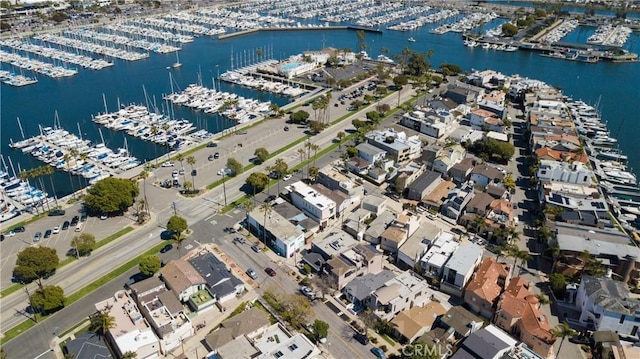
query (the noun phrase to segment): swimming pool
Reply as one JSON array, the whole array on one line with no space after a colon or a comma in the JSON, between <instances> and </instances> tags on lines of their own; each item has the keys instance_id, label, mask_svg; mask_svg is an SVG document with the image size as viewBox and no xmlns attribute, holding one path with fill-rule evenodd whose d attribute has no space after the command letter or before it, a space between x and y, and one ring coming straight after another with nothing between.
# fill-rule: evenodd
<instances>
[{"instance_id":1,"label":"swimming pool","mask_svg":"<svg viewBox=\"0 0 640 359\"><path fill-rule=\"evenodd\" d=\"M298 67L302 65L301 63L297 62L291 62L280 66L281 69L285 71L288 71Z\"/></svg>"}]
</instances>

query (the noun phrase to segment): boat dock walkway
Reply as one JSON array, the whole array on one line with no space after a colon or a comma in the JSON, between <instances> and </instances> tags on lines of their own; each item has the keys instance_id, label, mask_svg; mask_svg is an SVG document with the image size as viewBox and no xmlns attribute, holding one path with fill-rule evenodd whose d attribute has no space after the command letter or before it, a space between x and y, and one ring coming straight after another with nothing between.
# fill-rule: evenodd
<instances>
[{"instance_id":1,"label":"boat dock walkway","mask_svg":"<svg viewBox=\"0 0 640 359\"><path fill-rule=\"evenodd\" d=\"M348 30L346 29L355 30L360 30L368 32L382 33L382 30L356 26L293 26L291 27L274 27L262 28L250 29L231 33L227 34L222 34L217 37L221 40L241 36L249 34L256 32L267 31L289 31L312 30Z\"/></svg>"}]
</instances>

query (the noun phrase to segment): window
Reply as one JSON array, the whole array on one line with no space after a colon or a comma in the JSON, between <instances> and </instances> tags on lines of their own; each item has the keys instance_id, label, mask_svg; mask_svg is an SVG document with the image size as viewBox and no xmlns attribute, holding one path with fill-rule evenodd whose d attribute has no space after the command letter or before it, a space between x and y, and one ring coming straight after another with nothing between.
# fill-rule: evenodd
<instances>
[{"instance_id":1,"label":"window","mask_svg":"<svg viewBox=\"0 0 640 359\"><path fill-rule=\"evenodd\" d=\"M293 344L288 347L290 349L288 350L294 351L299 347L294 343L295 344Z\"/></svg>"},{"instance_id":2,"label":"window","mask_svg":"<svg viewBox=\"0 0 640 359\"><path fill-rule=\"evenodd\" d=\"M623 315L620 317L619 324L623 324L626 318L626 317L627 316Z\"/></svg>"},{"instance_id":3,"label":"window","mask_svg":"<svg viewBox=\"0 0 640 359\"><path fill-rule=\"evenodd\" d=\"M279 351L274 354L275 358L279 358L285 355L280 351Z\"/></svg>"}]
</instances>

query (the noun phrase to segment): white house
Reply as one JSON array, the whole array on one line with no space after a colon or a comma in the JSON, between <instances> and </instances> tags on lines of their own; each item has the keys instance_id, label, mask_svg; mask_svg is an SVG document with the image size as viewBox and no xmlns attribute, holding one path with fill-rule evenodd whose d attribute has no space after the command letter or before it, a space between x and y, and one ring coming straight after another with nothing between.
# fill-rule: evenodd
<instances>
[{"instance_id":1,"label":"white house","mask_svg":"<svg viewBox=\"0 0 640 359\"><path fill-rule=\"evenodd\" d=\"M468 244L459 247L446 263L443 270L443 276L440 285L440 289L445 292L454 295L461 296L464 289L471 278L475 270L479 265L482 259L483 249L475 244Z\"/></svg>"},{"instance_id":2,"label":"white house","mask_svg":"<svg viewBox=\"0 0 640 359\"><path fill-rule=\"evenodd\" d=\"M432 243L428 250L420 260L420 266L427 277L434 278L439 278L442 276L445 265L452 255L458 248L459 244L455 239L453 234L448 232L440 232L434 243Z\"/></svg>"},{"instance_id":3,"label":"white house","mask_svg":"<svg viewBox=\"0 0 640 359\"><path fill-rule=\"evenodd\" d=\"M123 354L130 351L137 354L137 358L148 359L160 358L160 344L158 338L138 308L134 300L123 290L116 292L114 296L103 301L95 304L95 308L99 311L106 311L113 319L114 326L108 329L107 339L116 353L117 357L122 357Z\"/></svg>"},{"instance_id":4,"label":"white house","mask_svg":"<svg viewBox=\"0 0 640 359\"><path fill-rule=\"evenodd\" d=\"M445 121L445 119L450 119L451 115L445 111L436 111L428 114L422 111L412 111L414 112L404 114L401 119L400 123L405 126L419 132L435 138L441 138L445 133L449 126Z\"/></svg>"},{"instance_id":5,"label":"white house","mask_svg":"<svg viewBox=\"0 0 640 359\"><path fill-rule=\"evenodd\" d=\"M397 162L403 162L417 158L421 156L422 142L418 135L411 136L407 136L405 132L398 132L391 128L389 128L382 131L373 131L366 135L368 143L385 151Z\"/></svg>"},{"instance_id":6,"label":"white house","mask_svg":"<svg viewBox=\"0 0 640 359\"><path fill-rule=\"evenodd\" d=\"M295 252L304 246L304 232L275 211L267 211L266 218L266 228L263 227L265 219L265 212L258 207L250 212L247 217L247 221L250 227L255 229L260 238L264 236L267 242L277 254L287 258L293 256Z\"/></svg>"},{"instance_id":7,"label":"white house","mask_svg":"<svg viewBox=\"0 0 640 359\"><path fill-rule=\"evenodd\" d=\"M588 185L592 184L593 172L584 164L580 162L575 162L571 163L548 160L541 160L536 175L537 179L541 181L560 182L564 182L582 185Z\"/></svg>"},{"instance_id":8,"label":"white house","mask_svg":"<svg viewBox=\"0 0 640 359\"><path fill-rule=\"evenodd\" d=\"M374 164L379 161L383 160L386 155L386 151L375 146L371 144L366 143L362 143L355 147L357 148L359 157L370 163Z\"/></svg>"},{"instance_id":9,"label":"white house","mask_svg":"<svg viewBox=\"0 0 640 359\"><path fill-rule=\"evenodd\" d=\"M366 302L368 306L374 310L374 314L382 320L391 320L400 312L411 308L415 306L422 306L430 301L431 294L428 290L428 283L417 275L412 271L405 271L394 278L388 281L381 287L375 290Z\"/></svg>"},{"instance_id":10,"label":"white house","mask_svg":"<svg viewBox=\"0 0 640 359\"><path fill-rule=\"evenodd\" d=\"M590 330L601 331L613 331L620 335L635 337L636 339L640 338L640 334L638 330L640 326L640 300L631 298L630 292L626 284L621 281L614 280L610 278L583 275L576 297L576 308L581 311L579 322Z\"/></svg>"},{"instance_id":11,"label":"white house","mask_svg":"<svg viewBox=\"0 0 640 359\"><path fill-rule=\"evenodd\" d=\"M320 227L326 227L329 219L335 218L337 213L336 202L331 199L310 186L301 181L297 181L286 188L290 191L290 193L293 204L299 209L320 223Z\"/></svg>"}]
</instances>

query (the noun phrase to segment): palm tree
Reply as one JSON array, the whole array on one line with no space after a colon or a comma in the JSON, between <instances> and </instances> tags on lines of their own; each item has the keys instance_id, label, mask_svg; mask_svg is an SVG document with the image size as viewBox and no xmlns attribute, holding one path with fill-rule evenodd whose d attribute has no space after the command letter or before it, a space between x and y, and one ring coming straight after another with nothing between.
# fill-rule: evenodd
<instances>
[{"instance_id":1,"label":"palm tree","mask_svg":"<svg viewBox=\"0 0 640 359\"><path fill-rule=\"evenodd\" d=\"M553 336L557 338L561 338L557 353L556 354L556 358L559 355L562 345L564 341L567 336L571 337L576 335L577 333L576 331L572 329L566 321L565 322L559 323L555 328L551 330Z\"/></svg>"},{"instance_id":2,"label":"palm tree","mask_svg":"<svg viewBox=\"0 0 640 359\"><path fill-rule=\"evenodd\" d=\"M313 181L315 181L318 176L319 172L319 171L318 167L314 166L312 166L309 170L309 172L308 177Z\"/></svg>"},{"instance_id":3,"label":"palm tree","mask_svg":"<svg viewBox=\"0 0 640 359\"><path fill-rule=\"evenodd\" d=\"M310 149L314 151L314 156L313 165L315 168L316 162L317 152L319 151L321 147L320 146L316 144L312 144Z\"/></svg>"},{"instance_id":4,"label":"palm tree","mask_svg":"<svg viewBox=\"0 0 640 359\"><path fill-rule=\"evenodd\" d=\"M150 132L154 139L155 139L155 136L159 133L159 129L154 123L152 126L151 124ZM157 154L157 147L155 143L154 144L154 149L155 161L156 161L155 165L157 166L158 157Z\"/></svg>"},{"instance_id":5,"label":"palm tree","mask_svg":"<svg viewBox=\"0 0 640 359\"><path fill-rule=\"evenodd\" d=\"M346 136L345 132L344 132L341 131L336 134L336 138L338 139L339 149L340 151L341 149L342 141L345 137Z\"/></svg>"},{"instance_id":6,"label":"palm tree","mask_svg":"<svg viewBox=\"0 0 640 359\"><path fill-rule=\"evenodd\" d=\"M186 158L186 162L190 165L191 169L191 174L193 187L194 191L196 187L195 187L194 168L195 163L196 165L196 160L194 156L192 155L191 155Z\"/></svg>"},{"instance_id":7,"label":"palm tree","mask_svg":"<svg viewBox=\"0 0 640 359\"><path fill-rule=\"evenodd\" d=\"M91 316L89 329L100 336L104 336L108 332L110 328L114 328L116 325L114 317L109 314L108 310L98 310L95 314Z\"/></svg>"},{"instance_id":8,"label":"palm tree","mask_svg":"<svg viewBox=\"0 0 640 359\"><path fill-rule=\"evenodd\" d=\"M300 160L301 166L304 161L305 155L305 150L303 148L299 148L297 151L298 154L300 158Z\"/></svg>"},{"instance_id":9,"label":"palm tree","mask_svg":"<svg viewBox=\"0 0 640 359\"><path fill-rule=\"evenodd\" d=\"M313 145L309 140L307 140L304 145L306 147L307 151L307 159L310 159L310 155L311 149ZM308 163L307 166L307 177L309 171L310 163Z\"/></svg>"},{"instance_id":10,"label":"palm tree","mask_svg":"<svg viewBox=\"0 0 640 359\"><path fill-rule=\"evenodd\" d=\"M554 245L549 247L545 250L546 254L553 258L553 263L551 268L550 273L553 273L554 270L558 260L559 259L561 254L560 249L558 245Z\"/></svg>"},{"instance_id":11,"label":"palm tree","mask_svg":"<svg viewBox=\"0 0 640 359\"><path fill-rule=\"evenodd\" d=\"M87 161L89 157L88 153L82 152L84 153L79 153L75 156L81 160L86 162ZM85 180L85 187L86 185L86 178ZM78 180L80 181L80 177Z\"/></svg>"},{"instance_id":12,"label":"palm tree","mask_svg":"<svg viewBox=\"0 0 640 359\"><path fill-rule=\"evenodd\" d=\"M520 234L515 227L506 227L504 231L504 235L509 239L508 242L510 243L514 241L518 241L520 238Z\"/></svg>"},{"instance_id":13,"label":"palm tree","mask_svg":"<svg viewBox=\"0 0 640 359\"><path fill-rule=\"evenodd\" d=\"M183 186L184 188L187 193L190 193L193 188L193 183L190 181L185 181L183 184Z\"/></svg>"},{"instance_id":14,"label":"palm tree","mask_svg":"<svg viewBox=\"0 0 640 359\"><path fill-rule=\"evenodd\" d=\"M270 215L272 210L270 205L268 203L264 203L260 206L260 210L264 212L263 228L262 233L262 240L265 245L267 244L266 241L266 230L267 232L266 224L267 216Z\"/></svg>"},{"instance_id":15,"label":"palm tree","mask_svg":"<svg viewBox=\"0 0 640 359\"><path fill-rule=\"evenodd\" d=\"M524 250L517 250L514 254L514 268L516 264L517 261L518 263L519 269L519 273L523 272L522 271L522 267L523 263L528 261L531 260L532 256L531 255L528 251Z\"/></svg>"},{"instance_id":16,"label":"palm tree","mask_svg":"<svg viewBox=\"0 0 640 359\"><path fill-rule=\"evenodd\" d=\"M483 230L487 230L488 225L484 216L476 215L473 220L474 227L476 231L476 233L481 234Z\"/></svg>"},{"instance_id":17,"label":"palm tree","mask_svg":"<svg viewBox=\"0 0 640 359\"><path fill-rule=\"evenodd\" d=\"M63 155L63 159L65 162L66 167L68 175L69 175L69 179L72 189L72 193L74 200L75 198L75 190L71 174L71 167L70 165L71 155L70 153L66 153Z\"/></svg>"},{"instance_id":18,"label":"palm tree","mask_svg":"<svg viewBox=\"0 0 640 359\"><path fill-rule=\"evenodd\" d=\"M150 214L147 196L146 195L146 179L147 179L149 175L149 171L147 169L143 169L139 175L139 177L143 179L143 193L145 206L147 215L149 215Z\"/></svg>"},{"instance_id":19,"label":"palm tree","mask_svg":"<svg viewBox=\"0 0 640 359\"><path fill-rule=\"evenodd\" d=\"M42 173L42 175L46 175L49 176L50 184L52 188L53 193L56 207L58 207L57 197L54 182L52 177L55 172L54 168L51 166L43 166L41 167Z\"/></svg>"},{"instance_id":20,"label":"palm tree","mask_svg":"<svg viewBox=\"0 0 640 359\"><path fill-rule=\"evenodd\" d=\"M171 238L176 245L177 250L178 248L179 254L181 257L181 247L182 243L186 238L183 234L182 232L174 232Z\"/></svg>"},{"instance_id":21,"label":"palm tree","mask_svg":"<svg viewBox=\"0 0 640 359\"><path fill-rule=\"evenodd\" d=\"M186 175L184 172L183 162L185 159L185 158L184 154L180 153L178 153L175 157L175 161L176 159L179 163L180 162L182 173L183 171L183 182L187 181L186 180Z\"/></svg>"}]
</instances>

